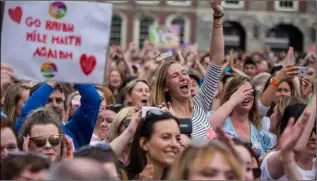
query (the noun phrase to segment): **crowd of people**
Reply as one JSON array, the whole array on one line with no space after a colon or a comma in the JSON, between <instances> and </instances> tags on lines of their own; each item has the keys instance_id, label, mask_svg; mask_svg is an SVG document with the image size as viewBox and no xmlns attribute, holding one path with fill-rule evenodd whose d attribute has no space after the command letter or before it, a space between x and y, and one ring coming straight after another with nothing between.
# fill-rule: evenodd
<instances>
[{"instance_id":1,"label":"crowd of people","mask_svg":"<svg viewBox=\"0 0 317 181\"><path fill-rule=\"evenodd\" d=\"M17 79L11 66L7 64L1 64L1 179L10 180L55 180L62 179L135 180L291 180L316 180L316 53L295 52L291 46L287 52L275 53L268 48L261 52L250 53L232 50L226 55L225 51L222 18L224 13L219 0L210 0L213 19L210 49L206 52L199 52L194 44L171 50L167 50L145 41L140 52L132 41L126 51L115 45L111 46L107 60L109 64L106 78L107 85L98 85L62 83L52 81L40 82ZM172 51L172 56L163 56L166 51Z\"/></svg>"}]
</instances>

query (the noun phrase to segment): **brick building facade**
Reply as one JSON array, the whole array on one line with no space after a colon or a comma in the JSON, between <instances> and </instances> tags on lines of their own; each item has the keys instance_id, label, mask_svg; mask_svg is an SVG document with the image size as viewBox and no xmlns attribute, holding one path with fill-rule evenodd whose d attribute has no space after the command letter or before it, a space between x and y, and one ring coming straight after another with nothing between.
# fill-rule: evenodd
<instances>
[{"instance_id":1,"label":"brick building facade","mask_svg":"<svg viewBox=\"0 0 317 181\"><path fill-rule=\"evenodd\" d=\"M295 50L300 51L307 50L310 45L315 44L316 40L316 1L294 1L288 0L276 1L272 0L254 1L252 0L238 1L233 1L222 2L225 9L224 23L225 43L227 50L231 47L248 51L255 51L262 50L265 45L269 45L276 50L281 50L286 49L289 45L294 46ZM114 9L111 42L114 44L119 44L124 47L127 47L128 43L135 39L139 47L142 47L143 40L148 37L148 26L153 23L164 24L177 24L181 26L181 38L182 42L190 43L197 42L200 50L204 50L208 49L210 41L210 33L212 29L212 11L207 0L171 1L166 0L156 1L119 0L117 1L106 1L114 4Z\"/></svg>"}]
</instances>

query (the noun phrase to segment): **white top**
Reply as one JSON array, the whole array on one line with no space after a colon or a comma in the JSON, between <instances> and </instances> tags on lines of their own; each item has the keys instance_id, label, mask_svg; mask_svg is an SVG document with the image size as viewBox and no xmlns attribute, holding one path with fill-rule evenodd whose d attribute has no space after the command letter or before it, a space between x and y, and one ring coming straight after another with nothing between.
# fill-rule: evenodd
<instances>
[{"instance_id":1,"label":"white top","mask_svg":"<svg viewBox=\"0 0 317 181\"><path fill-rule=\"evenodd\" d=\"M301 175L304 181L305 180L315 180L316 172L316 158L314 158L313 161L313 166L312 170L304 170L298 166L297 167L297 168ZM268 154L263 161L261 165L261 176L260 180L275 180L270 175L268 171L267 161L270 156L271 156L273 152L269 154ZM286 175L283 175L282 177L277 180L288 180ZM282 169L284 168L279 168Z\"/></svg>"}]
</instances>

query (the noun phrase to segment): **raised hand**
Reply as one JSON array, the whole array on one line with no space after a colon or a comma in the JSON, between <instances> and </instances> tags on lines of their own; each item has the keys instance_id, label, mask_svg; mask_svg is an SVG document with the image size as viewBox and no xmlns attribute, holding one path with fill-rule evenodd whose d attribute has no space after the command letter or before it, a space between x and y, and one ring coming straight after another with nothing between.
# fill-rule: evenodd
<instances>
[{"instance_id":1,"label":"raised hand","mask_svg":"<svg viewBox=\"0 0 317 181\"><path fill-rule=\"evenodd\" d=\"M215 15L220 15L223 11L223 7L221 5L222 0L210 0L210 5L213 10Z\"/></svg>"},{"instance_id":2,"label":"raised hand","mask_svg":"<svg viewBox=\"0 0 317 181\"><path fill-rule=\"evenodd\" d=\"M302 77L298 80L300 80L300 88L301 96L306 99L309 97L310 93L314 92L313 91L313 86L311 82L311 79L310 78L306 76L307 77Z\"/></svg>"},{"instance_id":3,"label":"raised hand","mask_svg":"<svg viewBox=\"0 0 317 181\"><path fill-rule=\"evenodd\" d=\"M253 96L253 91L255 90L251 87L253 86L247 85L241 85L243 86L239 87L237 91L233 94L231 96L229 100L230 101L236 105L240 104L241 103L247 98L249 98Z\"/></svg>"},{"instance_id":4,"label":"raised hand","mask_svg":"<svg viewBox=\"0 0 317 181\"><path fill-rule=\"evenodd\" d=\"M290 118L287 125L279 139L279 149L284 153L288 152L293 151L294 148L303 131L308 120L310 116L310 114L308 113L304 113L302 120L299 120L294 124L295 121L294 118Z\"/></svg>"},{"instance_id":5,"label":"raised hand","mask_svg":"<svg viewBox=\"0 0 317 181\"><path fill-rule=\"evenodd\" d=\"M63 159L73 159L74 155L73 152L74 154L74 150L73 143L72 139L65 135L63 138L64 140L63 157Z\"/></svg>"},{"instance_id":6,"label":"raised hand","mask_svg":"<svg viewBox=\"0 0 317 181\"><path fill-rule=\"evenodd\" d=\"M30 137L28 134L27 136L23 136L23 144L22 151L24 152L28 152L28 148L30 139Z\"/></svg>"},{"instance_id":7,"label":"raised hand","mask_svg":"<svg viewBox=\"0 0 317 181\"><path fill-rule=\"evenodd\" d=\"M127 130L130 131L128 132L134 135L139 124L141 119L141 115L140 112L141 108L137 108L136 106L135 111L132 115L132 117L128 127L127 126Z\"/></svg>"},{"instance_id":8,"label":"raised hand","mask_svg":"<svg viewBox=\"0 0 317 181\"><path fill-rule=\"evenodd\" d=\"M154 168L152 164L148 164L139 175L138 178L138 180L153 180Z\"/></svg>"}]
</instances>

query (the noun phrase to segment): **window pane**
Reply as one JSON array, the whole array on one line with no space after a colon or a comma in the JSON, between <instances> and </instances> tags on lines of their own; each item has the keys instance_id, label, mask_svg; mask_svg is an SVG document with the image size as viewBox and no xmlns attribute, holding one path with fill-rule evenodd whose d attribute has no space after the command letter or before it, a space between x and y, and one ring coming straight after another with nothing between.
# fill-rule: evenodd
<instances>
[{"instance_id":1,"label":"window pane","mask_svg":"<svg viewBox=\"0 0 317 181\"><path fill-rule=\"evenodd\" d=\"M182 17L178 17L176 18L172 21L172 25L177 25L179 26L179 30L180 44L183 44L185 40L185 21Z\"/></svg>"},{"instance_id":2,"label":"window pane","mask_svg":"<svg viewBox=\"0 0 317 181\"><path fill-rule=\"evenodd\" d=\"M139 30L140 28L139 37L139 47L142 48L143 48L143 44L144 40L148 39L149 34L149 30L150 24L151 26L154 22L154 19L152 17L146 16L142 16L144 17L141 17L140 21L140 25Z\"/></svg>"},{"instance_id":3,"label":"window pane","mask_svg":"<svg viewBox=\"0 0 317 181\"><path fill-rule=\"evenodd\" d=\"M112 18L111 32L110 41L110 45L121 45L121 32L122 22L122 18L120 16L116 15L115 14Z\"/></svg>"}]
</instances>

